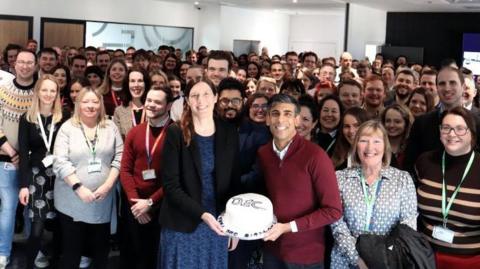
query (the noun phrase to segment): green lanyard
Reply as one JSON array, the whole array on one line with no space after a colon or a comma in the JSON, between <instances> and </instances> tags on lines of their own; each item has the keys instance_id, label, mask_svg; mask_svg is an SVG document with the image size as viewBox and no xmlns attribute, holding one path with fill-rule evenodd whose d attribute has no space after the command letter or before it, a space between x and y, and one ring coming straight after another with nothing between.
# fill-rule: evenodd
<instances>
[{"instance_id":1,"label":"green lanyard","mask_svg":"<svg viewBox=\"0 0 480 269\"><path fill-rule=\"evenodd\" d=\"M329 145L325 151L326 152L328 152L334 144L336 142L336 138L334 139L333 139L331 143Z\"/></svg>"},{"instance_id":2,"label":"green lanyard","mask_svg":"<svg viewBox=\"0 0 480 269\"><path fill-rule=\"evenodd\" d=\"M365 201L367 214L366 215L365 227L364 230L366 231L370 231L370 225L374 206L377 195L378 189L379 191L378 185L380 181L381 180L378 180L373 184L371 193L368 191L363 173L361 172L360 176L361 178L362 187Z\"/></svg>"},{"instance_id":3,"label":"green lanyard","mask_svg":"<svg viewBox=\"0 0 480 269\"><path fill-rule=\"evenodd\" d=\"M96 157L96 146L98 138L98 123L95 130L95 135L93 141L89 141L89 140L87 137L82 124L80 125L81 129L86 141L86 143L92 154L94 161Z\"/></svg>"},{"instance_id":4,"label":"green lanyard","mask_svg":"<svg viewBox=\"0 0 480 269\"><path fill-rule=\"evenodd\" d=\"M469 160L465 169L461 180L451 197L449 202L447 204L445 176L445 152L444 150L442 157L442 182L443 180L442 189L442 206L443 224L444 228L446 228L447 218L452 205L460 189L461 184L462 184L470 170L474 160L475 155L474 152L472 152Z\"/></svg>"}]
</instances>

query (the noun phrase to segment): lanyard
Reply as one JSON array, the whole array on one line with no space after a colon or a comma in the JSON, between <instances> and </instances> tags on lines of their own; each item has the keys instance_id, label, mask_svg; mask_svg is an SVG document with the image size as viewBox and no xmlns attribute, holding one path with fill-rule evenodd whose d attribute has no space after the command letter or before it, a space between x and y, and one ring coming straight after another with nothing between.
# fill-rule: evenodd
<instances>
[{"instance_id":1,"label":"lanyard","mask_svg":"<svg viewBox=\"0 0 480 269\"><path fill-rule=\"evenodd\" d=\"M365 203L367 211L365 225L364 230L366 231L370 231L370 225L376 198L378 194L380 189L378 185L379 185L380 180L378 180L373 184L371 192L368 192L368 191L363 173L361 171L361 176L360 174Z\"/></svg>"},{"instance_id":2,"label":"lanyard","mask_svg":"<svg viewBox=\"0 0 480 269\"><path fill-rule=\"evenodd\" d=\"M87 145L90 150L92 155L93 155L93 159L97 158L96 157L96 147L98 139L98 123L95 130L95 135L93 141L90 141L87 137L82 124L81 125L81 129L86 141Z\"/></svg>"},{"instance_id":3,"label":"lanyard","mask_svg":"<svg viewBox=\"0 0 480 269\"><path fill-rule=\"evenodd\" d=\"M150 124L147 123L146 134L145 142L147 157L148 168L150 169L153 158L153 156L158 145L163 136L165 135L167 127L165 123L163 126L163 128L160 134L155 140L154 144L151 150L150 149L150 144L149 140L150 134Z\"/></svg>"},{"instance_id":4,"label":"lanyard","mask_svg":"<svg viewBox=\"0 0 480 269\"><path fill-rule=\"evenodd\" d=\"M52 122L51 122L49 135L47 141L47 135L46 135L42 120L40 113L37 113L37 118L41 133L41 136L43 140L47 150L47 152L50 152L53 138L54 128L55 124L53 122L53 116L52 118ZM47 123L47 122L48 121L44 122Z\"/></svg>"},{"instance_id":5,"label":"lanyard","mask_svg":"<svg viewBox=\"0 0 480 269\"><path fill-rule=\"evenodd\" d=\"M139 124L143 123L145 121L145 117L146 113L145 114L145 109L143 107L141 108L142 112L141 119L139 123L136 122L136 120L135 113L133 107L131 110L132 122L133 126L137 126Z\"/></svg>"},{"instance_id":6,"label":"lanyard","mask_svg":"<svg viewBox=\"0 0 480 269\"><path fill-rule=\"evenodd\" d=\"M115 107L118 107L119 106L119 102L118 101L115 93L113 89L110 90L113 101L115 105Z\"/></svg>"},{"instance_id":7,"label":"lanyard","mask_svg":"<svg viewBox=\"0 0 480 269\"><path fill-rule=\"evenodd\" d=\"M332 141L327 148L326 151L327 152L330 150L336 141L336 138L332 140Z\"/></svg>"},{"instance_id":8,"label":"lanyard","mask_svg":"<svg viewBox=\"0 0 480 269\"><path fill-rule=\"evenodd\" d=\"M462 184L470 170L475 156L474 152L472 152L469 160L465 169L462 177L460 182L456 188L454 192L450 198L450 200L447 205L446 199L447 200L445 177L445 152L444 150L442 157L442 182L443 180L442 189L442 208L443 222L443 226L446 227L447 219L450 210L454 200L460 189L461 184Z\"/></svg>"}]
</instances>

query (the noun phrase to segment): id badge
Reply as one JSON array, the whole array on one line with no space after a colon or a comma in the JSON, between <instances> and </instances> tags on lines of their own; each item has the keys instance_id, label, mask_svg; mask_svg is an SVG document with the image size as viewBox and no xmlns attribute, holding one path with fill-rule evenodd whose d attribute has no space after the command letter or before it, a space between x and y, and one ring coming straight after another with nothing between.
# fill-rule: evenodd
<instances>
[{"instance_id":1,"label":"id badge","mask_svg":"<svg viewBox=\"0 0 480 269\"><path fill-rule=\"evenodd\" d=\"M46 156L45 156L42 161L43 164L45 168L47 168L51 166L52 165L55 158L54 155L50 155L50 154Z\"/></svg>"},{"instance_id":2,"label":"id badge","mask_svg":"<svg viewBox=\"0 0 480 269\"><path fill-rule=\"evenodd\" d=\"M4 170L9 171L13 171L18 169L11 163L7 162L6 162L4 164Z\"/></svg>"},{"instance_id":3,"label":"id badge","mask_svg":"<svg viewBox=\"0 0 480 269\"><path fill-rule=\"evenodd\" d=\"M93 173L97 173L101 172L101 161L98 159L90 159L88 162L88 172L89 174Z\"/></svg>"},{"instance_id":4,"label":"id badge","mask_svg":"<svg viewBox=\"0 0 480 269\"><path fill-rule=\"evenodd\" d=\"M142 175L144 180L149 180L154 179L156 178L155 171L154 169L150 169L142 171Z\"/></svg>"},{"instance_id":5,"label":"id badge","mask_svg":"<svg viewBox=\"0 0 480 269\"><path fill-rule=\"evenodd\" d=\"M449 243L452 243L453 241L454 236L454 232L448 229L441 226L434 226L432 234L432 237L439 240Z\"/></svg>"}]
</instances>

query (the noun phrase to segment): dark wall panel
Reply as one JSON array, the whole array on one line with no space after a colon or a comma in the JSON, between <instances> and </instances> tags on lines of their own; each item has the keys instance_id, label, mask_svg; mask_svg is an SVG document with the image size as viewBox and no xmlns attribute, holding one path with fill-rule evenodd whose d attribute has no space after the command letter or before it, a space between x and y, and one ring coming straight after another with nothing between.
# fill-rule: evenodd
<instances>
[{"instance_id":1,"label":"dark wall panel","mask_svg":"<svg viewBox=\"0 0 480 269\"><path fill-rule=\"evenodd\" d=\"M394 46L424 47L424 64L439 65L441 60L447 58L453 58L457 60L457 63L461 64L462 58L462 43L463 33L480 33L480 13L418 13L388 12L387 17L386 44Z\"/></svg>"}]
</instances>

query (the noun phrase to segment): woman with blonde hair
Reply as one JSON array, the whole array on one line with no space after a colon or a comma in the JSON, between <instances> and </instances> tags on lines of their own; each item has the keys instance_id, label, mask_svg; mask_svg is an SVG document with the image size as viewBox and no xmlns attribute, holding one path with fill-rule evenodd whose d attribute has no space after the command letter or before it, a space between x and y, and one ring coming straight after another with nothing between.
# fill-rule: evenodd
<instances>
[{"instance_id":1,"label":"woman with blonde hair","mask_svg":"<svg viewBox=\"0 0 480 269\"><path fill-rule=\"evenodd\" d=\"M105 117L102 95L88 86L82 90L77 98L73 117L64 123L59 131L54 149L55 161L53 167L57 177L55 181L54 198L62 232L62 255L59 268L73 268L78 267L82 250L86 247L92 250L92 259L95 268L107 268L109 248L110 223L113 205L113 189L119 174L120 163L123 147L123 141L116 125Z\"/></svg>"},{"instance_id":2,"label":"woman with blonde hair","mask_svg":"<svg viewBox=\"0 0 480 269\"><path fill-rule=\"evenodd\" d=\"M417 203L416 191L411 177L408 172L402 171L390 166L391 150L387 132L381 123L375 120L369 120L361 125L356 134L352 152L352 168L347 168L336 173L343 205L344 216L335 223L331 225L334 239L331 267L338 269L359 268L364 269L368 266L360 255L356 246L359 236L364 234L387 235L399 224L405 224L416 231ZM371 248L365 251L371 252Z\"/></svg>"},{"instance_id":3,"label":"woman with blonde hair","mask_svg":"<svg viewBox=\"0 0 480 269\"><path fill-rule=\"evenodd\" d=\"M34 87L33 100L32 105L27 112L21 116L19 126L19 151L20 155L19 174L20 186L19 199L21 204L28 207L28 215L32 222L30 233L27 246L27 268L33 268L35 257L41 248L41 241L44 229L48 226L54 227L55 212L53 198L53 192L55 177L52 168L54 158L53 154L53 146L58 131L63 122L62 111L62 107L60 95L60 87L55 76L47 74L39 79ZM39 254L36 264L43 268L49 265L43 254ZM54 238L53 243L58 233L58 231L53 230Z\"/></svg>"},{"instance_id":4,"label":"woman with blonde hair","mask_svg":"<svg viewBox=\"0 0 480 269\"><path fill-rule=\"evenodd\" d=\"M128 67L123 59L113 59L107 68L104 79L98 90L103 96L103 100L106 113L109 116L113 116L115 108L122 104L122 100L124 96L128 90L127 75Z\"/></svg>"}]
</instances>

